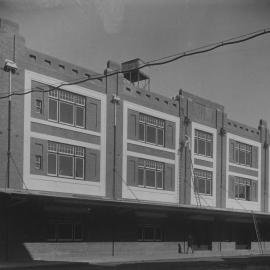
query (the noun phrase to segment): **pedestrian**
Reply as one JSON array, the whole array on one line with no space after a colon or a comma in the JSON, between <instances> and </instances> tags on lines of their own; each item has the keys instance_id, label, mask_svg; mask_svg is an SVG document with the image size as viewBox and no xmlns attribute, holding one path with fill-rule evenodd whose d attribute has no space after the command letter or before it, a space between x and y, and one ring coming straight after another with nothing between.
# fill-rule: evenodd
<instances>
[{"instance_id":1,"label":"pedestrian","mask_svg":"<svg viewBox=\"0 0 270 270\"><path fill-rule=\"evenodd\" d=\"M182 244L178 243L178 253L182 253L182 250L181 245Z\"/></svg>"},{"instance_id":2,"label":"pedestrian","mask_svg":"<svg viewBox=\"0 0 270 270\"><path fill-rule=\"evenodd\" d=\"M186 251L187 255L189 253L189 249L191 249L191 252L194 253L193 246L193 239L191 234L189 234L187 240L187 253Z\"/></svg>"}]
</instances>

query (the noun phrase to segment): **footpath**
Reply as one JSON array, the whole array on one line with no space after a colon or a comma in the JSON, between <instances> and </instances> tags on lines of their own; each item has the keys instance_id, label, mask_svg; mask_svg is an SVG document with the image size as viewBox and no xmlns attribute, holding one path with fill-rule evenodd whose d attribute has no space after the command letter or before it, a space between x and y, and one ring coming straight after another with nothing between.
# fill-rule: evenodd
<instances>
[{"instance_id":1,"label":"footpath","mask_svg":"<svg viewBox=\"0 0 270 270\"><path fill-rule=\"evenodd\" d=\"M55 262L43 261L17 262L10 262L0 263L0 270L43 270L47 269L52 270L120 270L178 270L184 269L187 270L220 269L233 270L256 269L265 270L270 269L270 254L258 255L260 254L248 254L245 252L237 252L237 254L228 253L226 254L215 254L208 252L203 253L185 254L180 254L168 256L134 257L124 257L114 256L99 258L95 258L90 260L86 258L73 258L71 257L64 261L53 261Z\"/></svg>"}]
</instances>

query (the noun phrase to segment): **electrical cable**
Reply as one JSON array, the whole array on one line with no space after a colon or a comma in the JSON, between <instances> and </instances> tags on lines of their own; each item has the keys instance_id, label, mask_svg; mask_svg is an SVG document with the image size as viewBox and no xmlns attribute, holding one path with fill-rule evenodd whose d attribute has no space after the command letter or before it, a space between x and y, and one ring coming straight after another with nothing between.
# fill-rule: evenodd
<instances>
[{"instance_id":1,"label":"electrical cable","mask_svg":"<svg viewBox=\"0 0 270 270\"><path fill-rule=\"evenodd\" d=\"M270 33L270 28L267 28L250 33L234 37L223 41L210 44L203 46L177 54L172 55L157 59L151 60L147 62L140 66L133 69L124 70L117 70L109 73L105 75L101 75L90 77L83 79L71 82L64 82L54 87L46 92L52 91L60 88L64 86L75 85L94 80L98 80L119 74L123 74L125 73L137 71L141 69L146 67L159 66L173 62L185 57L206 53L217 49L218 48L230 45L238 44ZM5 99L11 96L16 96L25 95L34 91L30 90L22 93L17 92L13 92L12 94L0 97L0 99ZM165 59L169 59L164 61L156 62Z\"/></svg>"}]
</instances>

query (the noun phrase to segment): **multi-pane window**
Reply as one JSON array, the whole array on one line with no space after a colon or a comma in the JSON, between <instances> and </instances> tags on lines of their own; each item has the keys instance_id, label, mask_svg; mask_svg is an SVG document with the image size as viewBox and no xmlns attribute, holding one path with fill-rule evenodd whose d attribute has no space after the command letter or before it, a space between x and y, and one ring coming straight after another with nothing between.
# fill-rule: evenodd
<instances>
[{"instance_id":1,"label":"multi-pane window","mask_svg":"<svg viewBox=\"0 0 270 270\"><path fill-rule=\"evenodd\" d=\"M257 182L253 180L248 179L239 177L234 177L234 198L236 199L240 199L248 201L256 201L257 199Z\"/></svg>"},{"instance_id":2,"label":"multi-pane window","mask_svg":"<svg viewBox=\"0 0 270 270\"><path fill-rule=\"evenodd\" d=\"M141 186L152 188L163 189L164 187L164 163L149 160L139 159L138 166L138 185Z\"/></svg>"},{"instance_id":3,"label":"multi-pane window","mask_svg":"<svg viewBox=\"0 0 270 270\"><path fill-rule=\"evenodd\" d=\"M49 107L49 113L48 117L50 121L51 120L61 123L84 128L85 126L85 119L86 97L63 90L53 90L49 92L49 101L48 99Z\"/></svg>"},{"instance_id":4,"label":"multi-pane window","mask_svg":"<svg viewBox=\"0 0 270 270\"><path fill-rule=\"evenodd\" d=\"M145 226L140 226L138 229L138 238L137 236L138 241L162 241L162 233L163 235L161 228L159 227L148 225L143 225Z\"/></svg>"},{"instance_id":5,"label":"multi-pane window","mask_svg":"<svg viewBox=\"0 0 270 270\"><path fill-rule=\"evenodd\" d=\"M139 117L139 140L143 141L147 143L153 144L161 146L164 146L164 139L165 121L148 115L142 114L140 112Z\"/></svg>"},{"instance_id":6,"label":"multi-pane window","mask_svg":"<svg viewBox=\"0 0 270 270\"><path fill-rule=\"evenodd\" d=\"M53 221L48 224L47 229L47 239L50 241L80 241L83 239L83 235L82 224L80 223L64 221L54 222Z\"/></svg>"},{"instance_id":7,"label":"multi-pane window","mask_svg":"<svg viewBox=\"0 0 270 270\"><path fill-rule=\"evenodd\" d=\"M194 152L199 155L202 155L208 157L212 157L213 155L213 135L210 133L209 133L199 130L196 129L195 131L194 142Z\"/></svg>"},{"instance_id":8,"label":"multi-pane window","mask_svg":"<svg viewBox=\"0 0 270 270\"><path fill-rule=\"evenodd\" d=\"M56 176L72 178L77 179L84 179L84 168L85 152L85 148L82 147L59 143L48 141L48 175L52 175Z\"/></svg>"},{"instance_id":9,"label":"multi-pane window","mask_svg":"<svg viewBox=\"0 0 270 270\"><path fill-rule=\"evenodd\" d=\"M251 145L243 144L245 143L236 142L234 149L234 161L239 164L247 166L252 166L252 147Z\"/></svg>"},{"instance_id":10,"label":"multi-pane window","mask_svg":"<svg viewBox=\"0 0 270 270\"><path fill-rule=\"evenodd\" d=\"M194 169L194 186L195 192L202 193L200 194L212 195L212 172L198 169Z\"/></svg>"}]
</instances>

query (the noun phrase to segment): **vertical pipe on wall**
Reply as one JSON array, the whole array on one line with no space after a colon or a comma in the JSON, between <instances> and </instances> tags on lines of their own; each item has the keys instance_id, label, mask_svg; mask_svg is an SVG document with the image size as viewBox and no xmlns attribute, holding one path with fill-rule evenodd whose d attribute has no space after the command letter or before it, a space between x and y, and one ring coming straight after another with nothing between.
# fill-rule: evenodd
<instances>
[{"instance_id":1,"label":"vertical pipe on wall","mask_svg":"<svg viewBox=\"0 0 270 270\"><path fill-rule=\"evenodd\" d=\"M220 157L221 155L220 166L220 208L222 208L223 191L223 158L224 160L223 154L224 150L223 148L225 127L224 126L224 113L222 110L222 129L220 130L221 144L221 150Z\"/></svg>"},{"instance_id":2,"label":"vertical pipe on wall","mask_svg":"<svg viewBox=\"0 0 270 270\"><path fill-rule=\"evenodd\" d=\"M186 205L187 201L186 203L187 191L187 180L188 182L187 176L188 178L187 169L187 165L188 167L187 160L187 156L188 154L187 147L185 147L185 176L184 194L184 202ZM189 118L189 101L187 98L186 109L186 116L188 120ZM188 136L188 124L186 120L184 124L185 126L185 136Z\"/></svg>"},{"instance_id":3,"label":"vertical pipe on wall","mask_svg":"<svg viewBox=\"0 0 270 270\"><path fill-rule=\"evenodd\" d=\"M9 75L9 92L8 109L8 138L7 161L7 175L6 188L9 188L10 186L10 158L11 152L10 154L11 148L11 84L12 72L10 68Z\"/></svg>"},{"instance_id":4,"label":"vertical pipe on wall","mask_svg":"<svg viewBox=\"0 0 270 270\"><path fill-rule=\"evenodd\" d=\"M182 89L179 90L178 99L178 110L179 122L181 123L181 100L183 96L182 91ZM181 160L179 157L179 170L178 172L179 176L179 180L178 195L179 193L178 198L178 204L180 204L180 192L181 188L180 186L181 176L180 174L181 166L180 164ZM181 135L179 137L180 143L179 141L179 145L181 145ZM179 134L181 134L181 127L182 129L181 124L180 125L179 123L180 130ZM180 149L178 150L179 152L179 156L182 152L182 148L180 153Z\"/></svg>"},{"instance_id":5,"label":"vertical pipe on wall","mask_svg":"<svg viewBox=\"0 0 270 270\"><path fill-rule=\"evenodd\" d=\"M117 129L117 101L118 100L114 99L114 135L113 158L113 198L115 201L116 197L116 172L117 174L116 167L116 157L117 159L116 152L116 147L117 139L116 141ZM116 255L115 254L115 234L114 217L112 220L112 256ZM116 83L116 97L118 97L119 87L119 76L117 72Z\"/></svg>"},{"instance_id":6,"label":"vertical pipe on wall","mask_svg":"<svg viewBox=\"0 0 270 270\"><path fill-rule=\"evenodd\" d=\"M268 193L269 188L267 184L267 166L268 162L267 164L268 157L267 159L268 145L268 129L269 128L265 127L265 135L263 147L264 151L264 192L263 197L264 195L263 203L264 201L263 210L264 211L268 210L267 209L267 203L266 205L267 200L266 200Z\"/></svg>"}]
</instances>

